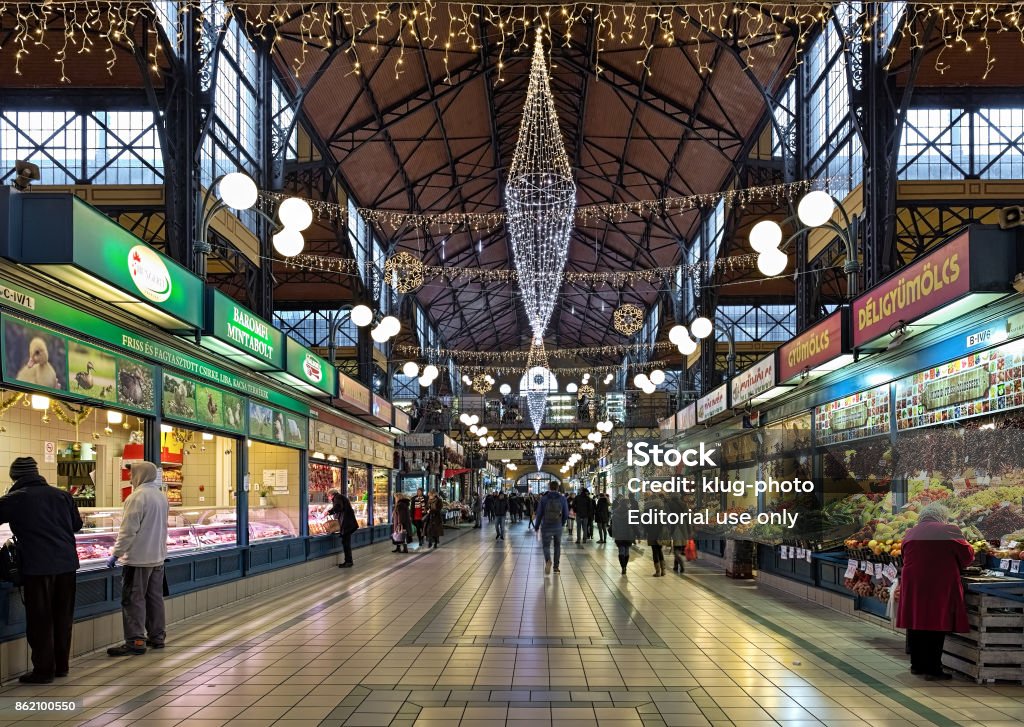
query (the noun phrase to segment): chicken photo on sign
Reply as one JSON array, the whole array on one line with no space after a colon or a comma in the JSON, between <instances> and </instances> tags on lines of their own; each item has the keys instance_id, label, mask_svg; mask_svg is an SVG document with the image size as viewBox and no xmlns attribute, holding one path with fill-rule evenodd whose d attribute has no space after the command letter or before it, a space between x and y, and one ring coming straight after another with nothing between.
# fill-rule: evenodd
<instances>
[{"instance_id":1,"label":"chicken photo on sign","mask_svg":"<svg viewBox=\"0 0 1024 727\"><path fill-rule=\"evenodd\" d=\"M67 339L36 326L5 318L3 326L4 375L6 379L15 380L32 386L55 390L67 391Z\"/></svg>"},{"instance_id":2,"label":"chicken photo on sign","mask_svg":"<svg viewBox=\"0 0 1024 727\"><path fill-rule=\"evenodd\" d=\"M222 391L214 388L198 385L196 389L197 407L197 420L203 423L222 427L224 420L224 404Z\"/></svg>"}]
</instances>

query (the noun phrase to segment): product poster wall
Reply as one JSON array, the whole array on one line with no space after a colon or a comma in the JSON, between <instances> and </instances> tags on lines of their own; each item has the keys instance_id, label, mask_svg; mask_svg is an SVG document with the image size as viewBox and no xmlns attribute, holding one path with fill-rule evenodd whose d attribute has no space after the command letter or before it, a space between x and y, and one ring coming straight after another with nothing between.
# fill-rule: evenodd
<instances>
[{"instance_id":1,"label":"product poster wall","mask_svg":"<svg viewBox=\"0 0 1024 727\"><path fill-rule=\"evenodd\" d=\"M888 433L890 426L890 392L888 384L836 400L815 409L816 440L819 445L830 445Z\"/></svg>"},{"instance_id":2,"label":"product poster wall","mask_svg":"<svg viewBox=\"0 0 1024 727\"><path fill-rule=\"evenodd\" d=\"M187 421L207 427L226 430L238 434L245 434L245 399L218 388L200 383L190 378L174 373L164 372L162 382L163 393L162 412L165 417Z\"/></svg>"},{"instance_id":3,"label":"product poster wall","mask_svg":"<svg viewBox=\"0 0 1024 727\"><path fill-rule=\"evenodd\" d=\"M896 421L898 430L903 430L944 423L1007 410L1024 406L1024 347L1018 341L990 350L969 354L959 359L918 373L896 382Z\"/></svg>"},{"instance_id":4,"label":"product poster wall","mask_svg":"<svg viewBox=\"0 0 1024 727\"><path fill-rule=\"evenodd\" d=\"M144 413L151 413L155 410L154 395L155 370L152 366L34 324L3 316L2 321L3 377L5 381L75 398L104 402L113 406Z\"/></svg>"}]
</instances>

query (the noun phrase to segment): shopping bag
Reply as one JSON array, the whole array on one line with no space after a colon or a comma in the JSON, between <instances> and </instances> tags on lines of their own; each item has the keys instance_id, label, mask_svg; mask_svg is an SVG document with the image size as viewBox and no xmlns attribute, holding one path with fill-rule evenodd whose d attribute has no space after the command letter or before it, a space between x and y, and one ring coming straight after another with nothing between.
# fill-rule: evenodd
<instances>
[{"instance_id":1,"label":"shopping bag","mask_svg":"<svg viewBox=\"0 0 1024 727\"><path fill-rule=\"evenodd\" d=\"M687 561L693 561L698 558L696 545L694 539L689 539L686 545L685 550L685 557Z\"/></svg>"},{"instance_id":2,"label":"shopping bag","mask_svg":"<svg viewBox=\"0 0 1024 727\"><path fill-rule=\"evenodd\" d=\"M404 544L406 541L406 531L403 529L393 531L392 535L392 539L393 543L398 544Z\"/></svg>"}]
</instances>

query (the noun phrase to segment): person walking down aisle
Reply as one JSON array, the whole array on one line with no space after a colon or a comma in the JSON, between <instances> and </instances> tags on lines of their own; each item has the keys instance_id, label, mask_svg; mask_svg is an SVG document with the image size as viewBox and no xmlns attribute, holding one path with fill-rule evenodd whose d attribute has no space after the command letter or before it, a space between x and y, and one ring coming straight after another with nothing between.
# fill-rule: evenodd
<instances>
[{"instance_id":1,"label":"person walking down aisle","mask_svg":"<svg viewBox=\"0 0 1024 727\"><path fill-rule=\"evenodd\" d=\"M342 543L345 561L337 566L343 568L353 567L351 539L353 534L358 530L358 522L353 509L348 498L336 490L331 490L332 508L328 511L328 515L332 515L339 520L339 533Z\"/></svg>"},{"instance_id":2,"label":"person walking down aisle","mask_svg":"<svg viewBox=\"0 0 1024 727\"><path fill-rule=\"evenodd\" d=\"M474 515L474 528L479 530L482 526L481 519L481 500L478 493L473 493L471 508Z\"/></svg>"},{"instance_id":3,"label":"person walking down aisle","mask_svg":"<svg viewBox=\"0 0 1024 727\"><path fill-rule=\"evenodd\" d=\"M495 524L496 532L496 536L495 540L499 539L504 540L505 530L505 518L508 511L508 500L503 492L498 494L492 503L492 517Z\"/></svg>"},{"instance_id":4,"label":"person walking down aisle","mask_svg":"<svg viewBox=\"0 0 1024 727\"><path fill-rule=\"evenodd\" d=\"M652 524L647 525L645 529L648 547L651 547L654 566L654 571L653 576L660 577L665 575L663 545L662 539L665 537L662 526L653 522L654 518L652 518ZM654 496L646 500L646 512L664 510L664 502L659 496Z\"/></svg>"},{"instance_id":5,"label":"person walking down aisle","mask_svg":"<svg viewBox=\"0 0 1024 727\"><path fill-rule=\"evenodd\" d=\"M414 526L419 545L422 546L424 542L424 522L427 512L427 499L424 495L423 488L418 488L411 502L411 517L413 526Z\"/></svg>"},{"instance_id":6,"label":"person walking down aisle","mask_svg":"<svg viewBox=\"0 0 1024 727\"><path fill-rule=\"evenodd\" d=\"M685 572L685 550L688 542L693 536L693 530L687 518L678 517L680 524L667 528L671 534L671 543L673 559L673 572L681 574ZM677 494L666 498L666 511L680 515L693 510L684 503L682 496Z\"/></svg>"},{"instance_id":7,"label":"person walking down aisle","mask_svg":"<svg viewBox=\"0 0 1024 727\"><path fill-rule=\"evenodd\" d=\"M576 522L576 514L574 508L574 502L575 498L573 494L565 495L568 509L568 518L567 522L568 530L568 537L571 542L573 536L574 526Z\"/></svg>"},{"instance_id":8,"label":"person walking down aisle","mask_svg":"<svg viewBox=\"0 0 1024 727\"><path fill-rule=\"evenodd\" d=\"M611 534L618 549L618 558L622 575L627 575L627 567L630 556L630 549L635 542L634 533L634 527L630 522L629 514L631 509L635 504L623 497L617 500L611 518Z\"/></svg>"},{"instance_id":9,"label":"person walking down aisle","mask_svg":"<svg viewBox=\"0 0 1024 727\"><path fill-rule=\"evenodd\" d=\"M574 507L577 519L577 529L576 544L580 544L585 543L591 539L591 520L593 516L593 502L586 488L582 488L578 494L574 502Z\"/></svg>"},{"instance_id":10,"label":"person walking down aisle","mask_svg":"<svg viewBox=\"0 0 1024 727\"><path fill-rule=\"evenodd\" d=\"M112 568L120 561L122 565L122 590L121 601L125 643L107 650L108 655L116 657L145 654L147 646L154 649L164 649L166 635L164 602L165 590L164 562L167 556L167 530L169 507L168 499L159 486L157 465L147 461L132 463L130 475L133 491L125 501L121 524L112 555L106 564Z\"/></svg>"},{"instance_id":11,"label":"person walking down aisle","mask_svg":"<svg viewBox=\"0 0 1024 727\"><path fill-rule=\"evenodd\" d=\"M19 457L12 462L9 472L13 484L7 494L0 499L0 524L8 523L19 545L27 639L31 651L32 671L20 677L19 682L26 684L45 684L68 674L76 591L76 572L79 566L74 535L84 524L69 493L50 485L39 473L36 461L30 457Z\"/></svg>"},{"instance_id":12,"label":"person walking down aisle","mask_svg":"<svg viewBox=\"0 0 1024 727\"><path fill-rule=\"evenodd\" d=\"M943 505L934 501L920 511L918 524L905 533L902 552L904 563L899 587L901 594L897 607L896 627L906 628L911 660L911 672L931 680L949 680L951 675L943 671L941 662L945 638L949 632L964 633L970 631L960 571L971 563L974 557L974 550L966 541L959 527L949 522L949 510Z\"/></svg>"},{"instance_id":13,"label":"person walking down aisle","mask_svg":"<svg viewBox=\"0 0 1024 727\"><path fill-rule=\"evenodd\" d=\"M597 542L604 545L607 541L608 525L610 517L610 504L607 493L601 492L594 504L594 520L597 526L598 534L599 538Z\"/></svg>"},{"instance_id":14,"label":"person walking down aisle","mask_svg":"<svg viewBox=\"0 0 1024 727\"><path fill-rule=\"evenodd\" d=\"M443 504L441 499L435 491L431 491L428 498L426 524L426 536L428 540L428 548L438 548L440 538L444 533L444 521Z\"/></svg>"},{"instance_id":15,"label":"person walking down aisle","mask_svg":"<svg viewBox=\"0 0 1024 727\"><path fill-rule=\"evenodd\" d=\"M534 527L533 523L535 511L535 499L533 494L528 493L524 498L524 504L528 522L528 531L535 528Z\"/></svg>"},{"instance_id":16,"label":"person walking down aisle","mask_svg":"<svg viewBox=\"0 0 1024 727\"><path fill-rule=\"evenodd\" d=\"M396 496L392 540L395 545L394 553L404 552L408 554L408 543L412 536L412 525L410 500L404 495L399 492Z\"/></svg>"},{"instance_id":17,"label":"person walking down aisle","mask_svg":"<svg viewBox=\"0 0 1024 727\"><path fill-rule=\"evenodd\" d=\"M540 532L545 562L545 574L552 573L552 566L555 573L560 572L561 536L566 523L569 518L569 510L566 498L557 491L558 483L552 479L549 484L549 490L538 501L536 518L534 522L534 528ZM552 560L551 545L552 541L554 549L553 562Z\"/></svg>"}]
</instances>

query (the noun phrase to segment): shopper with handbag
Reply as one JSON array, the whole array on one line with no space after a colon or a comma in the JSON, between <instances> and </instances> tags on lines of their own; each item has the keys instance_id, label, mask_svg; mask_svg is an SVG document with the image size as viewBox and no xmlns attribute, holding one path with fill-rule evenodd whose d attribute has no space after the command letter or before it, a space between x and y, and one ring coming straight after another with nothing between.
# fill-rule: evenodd
<instances>
[{"instance_id":1,"label":"shopper with handbag","mask_svg":"<svg viewBox=\"0 0 1024 727\"><path fill-rule=\"evenodd\" d=\"M601 544L607 543L608 529L611 509L609 500L606 492L601 492L594 504L594 521L597 526L598 534L599 538L597 542Z\"/></svg>"},{"instance_id":2,"label":"shopper with handbag","mask_svg":"<svg viewBox=\"0 0 1024 727\"><path fill-rule=\"evenodd\" d=\"M627 567L630 557L630 549L635 541L635 526L630 523L630 509L636 509L635 502L621 496L616 502L611 517L611 534L618 549L618 558L622 575L627 575Z\"/></svg>"},{"instance_id":3,"label":"shopper with handbag","mask_svg":"<svg viewBox=\"0 0 1024 727\"><path fill-rule=\"evenodd\" d=\"M0 524L9 523L11 530L18 542L25 608L26 636L31 653L32 671L19 677L20 682L26 684L46 684L68 675L76 592L76 572L79 566L74 533L82 528L83 522L76 506L68 492L52 486L39 474L36 461L31 457L18 457L11 464L9 472L13 484L7 494L0 499Z\"/></svg>"},{"instance_id":4,"label":"shopper with handbag","mask_svg":"<svg viewBox=\"0 0 1024 727\"><path fill-rule=\"evenodd\" d=\"M359 527L354 510L348 498L336 490L331 490L332 507L327 514L335 517L339 522L339 535L341 539L344 555L344 561L337 567L342 568L353 567L351 538L353 534L357 531Z\"/></svg>"},{"instance_id":5,"label":"shopper with handbag","mask_svg":"<svg viewBox=\"0 0 1024 727\"><path fill-rule=\"evenodd\" d=\"M411 538L412 528L412 523L410 511L410 500L403 493L397 493L396 499L392 537L392 540L395 545L395 553L403 552L408 553L408 543Z\"/></svg>"},{"instance_id":6,"label":"shopper with handbag","mask_svg":"<svg viewBox=\"0 0 1024 727\"><path fill-rule=\"evenodd\" d=\"M508 512L508 501L504 493L500 492L497 496L492 504L492 517L495 524L496 537L495 540L499 539L504 540L505 528L505 518Z\"/></svg>"},{"instance_id":7,"label":"shopper with handbag","mask_svg":"<svg viewBox=\"0 0 1024 727\"><path fill-rule=\"evenodd\" d=\"M584 487L579 492L574 502L574 508L576 516L578 520L577 527L576 544L580 545L585 543L591 539L591 523L593 516L593 502L590 497L588 490Z\"/></svg>"}]
</instances>

